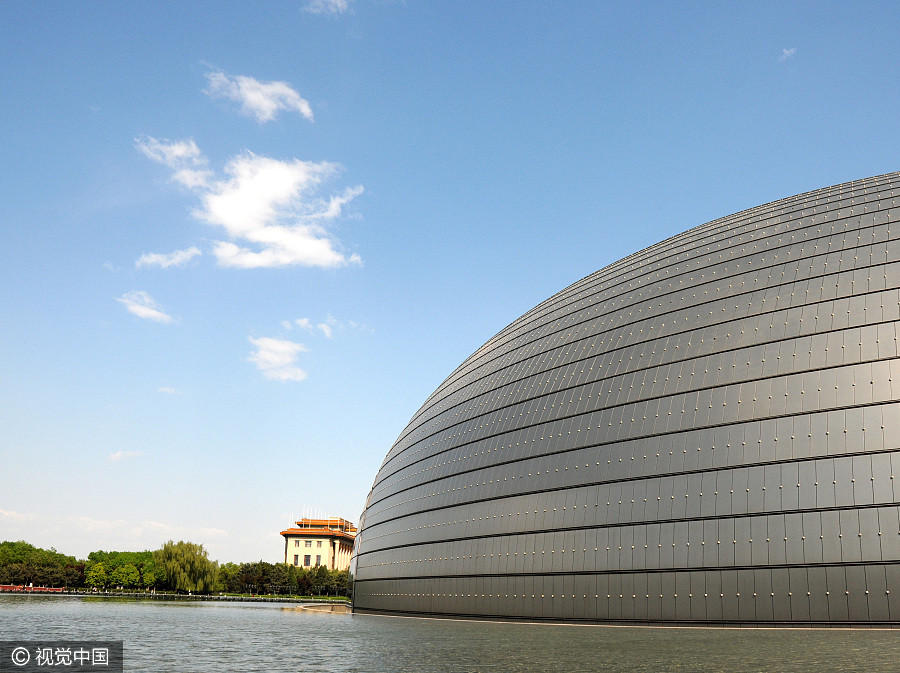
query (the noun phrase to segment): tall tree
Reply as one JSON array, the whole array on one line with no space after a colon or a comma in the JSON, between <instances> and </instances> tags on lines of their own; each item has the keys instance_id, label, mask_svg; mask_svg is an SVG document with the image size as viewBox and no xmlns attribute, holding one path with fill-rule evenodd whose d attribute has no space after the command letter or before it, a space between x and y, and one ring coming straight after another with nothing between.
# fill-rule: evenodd
<instances>
[{"instance_id":1,"label":"tall tree","mask_svg":"<svg viewBox=\"0 0 900 673\"><path fill-rule=\"evenodd\" d=\"M232 562L228 562L219 566L217 578L216 590L231 593L241 593L241 588L239 578L240 566Z\"/></svg>"},{"instance_id":2,"label":"tall tree","mask_svg":"<svg viewBox=\"0 0 900 673\"><path fill-rule=\"evenodd\" d=\"M295 593L297 585L293 566L282 563L278 563L273 565L270 577L271 584L270 591L277 594L291 594Z\"/></svg>"},{"instance_id":3,"label":"tall tree","mask_svg":"<svg viewBox=\"0 0 900 673\"><path fill-rule=\"evenodd\" d=\"M208 593L214 589L216 580L217 564L209 560L206 551L202 545L184 541L174 542L170 540L154 553L154 558L157 568L162 571L167 586L177 591L187 592Z\"/></svg>"}]
</instances>

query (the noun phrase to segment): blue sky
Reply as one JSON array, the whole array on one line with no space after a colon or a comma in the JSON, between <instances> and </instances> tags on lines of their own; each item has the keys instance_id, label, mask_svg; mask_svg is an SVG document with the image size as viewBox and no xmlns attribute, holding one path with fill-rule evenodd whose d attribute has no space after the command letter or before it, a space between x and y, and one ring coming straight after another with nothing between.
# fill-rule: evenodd
<instances>
[{"instance_id":1,"label":"blue sky","mask_svg":"<svg viewBox=\"0 0 900 673\"><path fill-rule=\"evenodd\" d=\"M305 512L357 519L380 462L417 407L461 361L506 324L562 287L636 250L706 221L791 194L900 169L897 3L600 3L301 0L264 3L0 3L0 243L0 539L21 539L81 556L96 548L150 549L171 538L202 542L218 560L280 559L280 530Z\"/></svg>"}]
</instances>

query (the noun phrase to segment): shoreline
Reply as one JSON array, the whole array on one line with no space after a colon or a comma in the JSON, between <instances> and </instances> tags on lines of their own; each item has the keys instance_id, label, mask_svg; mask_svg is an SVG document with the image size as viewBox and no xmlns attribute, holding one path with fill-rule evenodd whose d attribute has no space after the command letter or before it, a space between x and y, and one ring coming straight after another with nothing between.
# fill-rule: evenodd
<instances>
[{"instance_id":1,"label":"shoreline","mask_svg":"<svg viewBox=\"0 0 900 673\"><path fill-rule=\"evenodd\" d=\"M119 599L148 600L160 600L218 602L258 602L300 604L321 605L350 605L351 601L341 598L309 598L266 596L242 596L220 595L184 594L163 592L147 593L63 591L51 592L23 592L0 592L0 598L7 596L50 597L114 598Z\"/></svg>"}]
</instances>

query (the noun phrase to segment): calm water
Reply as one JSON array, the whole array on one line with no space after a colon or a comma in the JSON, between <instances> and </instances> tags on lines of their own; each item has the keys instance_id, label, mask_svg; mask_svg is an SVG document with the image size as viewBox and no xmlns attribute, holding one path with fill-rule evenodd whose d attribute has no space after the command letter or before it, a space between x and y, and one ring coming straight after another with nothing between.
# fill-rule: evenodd
<instances>
[{"instance_id":1,"label":"calm water","mask_svg":"<svg viewBox=\"0 0 900 673\"><path fill-rule=\"evenodd\" d=\"M900 671L900 631L790 630L608 627L450 621L312 613L270 604L229 604L114 600L93 598L0 596L0 639L121 639L125 641L125 671L167 672L171 671L408 672L439 672L718 671L729 672L792 671L863 671L870 673Z\"/></svg>"}]
</instances>

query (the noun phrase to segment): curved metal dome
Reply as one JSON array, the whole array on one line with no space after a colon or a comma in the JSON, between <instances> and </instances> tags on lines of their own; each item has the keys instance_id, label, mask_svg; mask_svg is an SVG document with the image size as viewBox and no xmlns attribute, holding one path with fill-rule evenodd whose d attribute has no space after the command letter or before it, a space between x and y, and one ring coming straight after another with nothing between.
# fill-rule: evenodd
<instances>
[{"instance_id":1,"label":"curved metal dome","mask_svg":"<svg viewBox=\"0 0 900 673\"><path fill-rule=\"evenodd\" d=\"M900 448L900 173L830 187L769 203L700 226L623 259L565 288L504 328L457 368L425 402L388 452L368 497L355 547L355 611L588 621L734 623L900 623Z\"/></svg>"}]
</instances>

